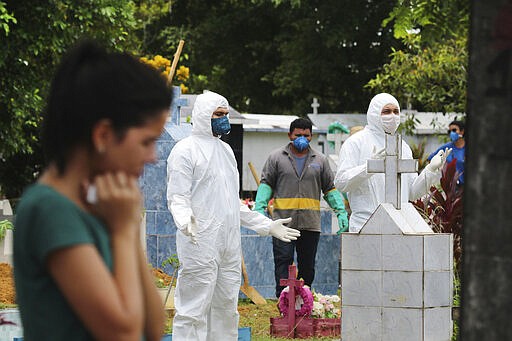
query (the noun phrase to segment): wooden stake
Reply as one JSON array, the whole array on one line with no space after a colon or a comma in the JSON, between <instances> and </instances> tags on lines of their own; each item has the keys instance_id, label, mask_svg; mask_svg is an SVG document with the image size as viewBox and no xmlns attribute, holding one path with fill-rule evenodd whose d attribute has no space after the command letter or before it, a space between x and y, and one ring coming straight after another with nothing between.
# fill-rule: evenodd
<instances>
[{"instance_id":1,"label":"wooden stake","mask_svg":"<svg viewBox=\"0 0 512 341\"><path fill-rule=\"evenodd\" d=\"M170 71L168 79L168 83L171 84L175 73L177 64L179 60L180 55L184 44L184 40L180 40L179 43L176 53L175 52L173 60L172 62Z\"/></svg>"},{"instance_id":2,"label":"wooden stake","mask_svg":"<svg viewBox=\"0 0 512 341\"><path fill-rule=\"evenodd\" d=\"M248 165L251 171L255 181L258 187L260 184L260 180L256 170L254 166L250 160L248 163Z\"/></svg>"}]
</instances>

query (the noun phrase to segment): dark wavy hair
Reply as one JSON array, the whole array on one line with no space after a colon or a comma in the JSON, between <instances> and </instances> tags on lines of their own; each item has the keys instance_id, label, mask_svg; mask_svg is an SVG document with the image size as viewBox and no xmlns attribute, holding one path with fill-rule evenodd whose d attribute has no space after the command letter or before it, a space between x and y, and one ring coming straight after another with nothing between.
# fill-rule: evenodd
<instances>
[{"instance_id":1,"label":"dark wavy hair","mask_svg":"<svg viewBox=\"0 0 512 341\"><path fill-rule=\"evenodd\" d=\"M122 139L128 128L142 125L152 118L160 114L162 110L170 108L172 100L172 92L165 79L157 70L139 61L134 57L126 53L108 51L92 40L83 40L67 52L57 69L52 82L42 125L42 142L43 150L47 163L55 162L60 175L64 172L70 155L77 146L85 146L92 150L91 132L95 124L101 120L108 119L119 138Z\"/></svg>"},{"instance_id":2,"label":"dark wavy hair","mask_svg":"<svg viewBox=\"0 0 512 341\"><path fill-rule=\"evenodd\" d=\"M463 121L453 120L455 121L453 121L448 125L455 125L459 127L459 130L463 130L465 129L465 125Z\"/></svg>"},{"instance_id":3,"label":"dark wavy hair","mask_svg":"<svg viewBox=\"0 0 512 341\"><path fill-rule=\"evenodd\" d=\"M303 130L309 129L311 133L312 131L312 123L309 119L305 118L298 118L293 121L292 121L290 125L289 132L292 133L294 129L298 128L299 129L305 129Z\"/></svg>"}]
</instances>

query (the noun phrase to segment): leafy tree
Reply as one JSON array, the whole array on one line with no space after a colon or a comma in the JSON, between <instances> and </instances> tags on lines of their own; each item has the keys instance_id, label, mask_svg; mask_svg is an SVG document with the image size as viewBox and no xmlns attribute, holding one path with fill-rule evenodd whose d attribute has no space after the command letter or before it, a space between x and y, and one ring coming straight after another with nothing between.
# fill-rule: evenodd
<instances>
[{"instance_id":1,"label":"leafy tree","mask_svg":"<svg viewBox=\"0 0 512 341\"><path fill-rule=\"evenodd\" d=\"M468 53L467 42L469 23L469 0L459 0L435 1L429 0L399 0L387 19L383 21L383 27L392 23L395 37L402 40L405 46L401 49L393 49L391 55L391 61L383 66L382 71L368 83L367 87L377 92L387 91L402 99L408 107L423 111L458 112L465 112L467 77Z\"/></svg>"},{"instance_id":2,"label":"leafy tree","mask_svg":"<svg viewBox=\"0 0 512 341\"><path fill-rule=\"evenodd\" d=\"M184 58L191 70L190 92L200 92L206 88L219 92L227 96L233 105L243 111L273 113L290 113L302 115L309 111L312 97L319 98L322 112L359 111L366 107L369 93L363 87L377 72L384 61L388 60L389 50L394 42L391 29L383 29L380 25L392 9L392 3L387 1L313 0L258 0L246 1L224 0L216 1L200 0L172 1L171 12L148 25L146 33L155 35L147 45L146 53L171 56L179 39L185 39Z\"/></svg>"},{"instance_id":3,"label":"leafy tree","mask_svg":"<svg viewBox=\"0 0 512 341\"><path fill-rule=\"evenodd\" d=\"M70 0L52 0L45 2L28 0L20 1L0 2L0 72L1 76L0 81L0 135L0 191L9 198L18 197L23 187L33 181L42 164L42 158L39 145L39 127L45 99L54 69L66 49L84 35L95 38L116 49L133 49L136 45L131 36L131 31L135 29L137 22L134 16L135 5L132 1L101 0L92 0L85 2L78 2Z\"/></svg>"},{"instance_id":4,"label":"leafy tree","mask_svg":"<svg viewBox=\"0 0 512 341\"><path fill-rule=\"evenodd\" d=\"M0 31L4 31L5 35L8 35L10 28L9 24L15 24L16 20L12 14L7 11L5 2L4 1L0 1Z\"/></svg>"},{"instance_id":5,"label":"leafy tree","mask_svg":"<svg viewBox=\"0 0 512 341\"><path fill-rule=\"evenodd\" d=\"M309 107L312 97L319 98L324 112L345 112L366 110L369 94L362 86L373 76L387 58L386 54L393 42L391 31L380 27L381 19L391 10L391 3L383 1L359 1L333 0L331 1L301 1L300 7L292 11L284 11L289 14L277 40L282 62L271 76L275 87L274 93L292 97L294 112L302 112Z\"/></svg>"}]
</instances>

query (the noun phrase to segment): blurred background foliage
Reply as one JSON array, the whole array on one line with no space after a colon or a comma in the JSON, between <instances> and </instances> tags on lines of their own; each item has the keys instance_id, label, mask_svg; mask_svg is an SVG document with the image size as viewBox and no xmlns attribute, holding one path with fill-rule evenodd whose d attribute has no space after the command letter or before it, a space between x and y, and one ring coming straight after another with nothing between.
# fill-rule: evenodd
<instances>
[{"instance_id":1,"label":"blurred background foliage","mask_svg":"<svg viewBox=\"0 0 512 341\"><path fill-rule=\"evenodd\" d=\"M119 1L113 0L90 0L83 2L68 0L51 0L44 2L34 0L14 1L0 0L0 134L0 197L17 198L26 184L33 182L43 164L39 141L39 130L46 96L54 69L65 50L83 36L95 38L111 48L130 52L147 61L171 61L181 38L185 43L173 83L180 86L184 92L199 93L206 89L223 93L240 112L304 115L311 111L310 105L313 97L319 98L321 112L365 112L370 98L376 93L384 91L394 94L405 107L420 110L447 112L465 110L469 0L361 0L146 0Z\"/></svg>"}]
</instances>

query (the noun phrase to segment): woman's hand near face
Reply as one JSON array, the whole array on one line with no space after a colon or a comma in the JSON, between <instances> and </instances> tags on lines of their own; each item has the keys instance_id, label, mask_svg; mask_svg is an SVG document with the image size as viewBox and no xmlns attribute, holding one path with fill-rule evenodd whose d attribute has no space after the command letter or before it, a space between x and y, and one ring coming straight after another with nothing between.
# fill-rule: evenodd
<instances>
[{"instance_id":1,"label":"woman's hand near face","mask_svg":"<svg viewBox=\"0 0 512 341\"><path fill-rule=\"evenodd\" d=\"M127 232L138 233L138 228L140 224L142 205L142 196L137 181L137 177L129 176L122 172L108 173L96 176L94 180L94 185L96 186L97 198L97 202L93 207L94 213L104 220L109 229L112 234L123 233Z\"/></svg>"}]
</instances>

